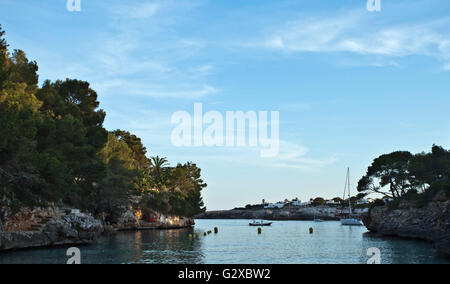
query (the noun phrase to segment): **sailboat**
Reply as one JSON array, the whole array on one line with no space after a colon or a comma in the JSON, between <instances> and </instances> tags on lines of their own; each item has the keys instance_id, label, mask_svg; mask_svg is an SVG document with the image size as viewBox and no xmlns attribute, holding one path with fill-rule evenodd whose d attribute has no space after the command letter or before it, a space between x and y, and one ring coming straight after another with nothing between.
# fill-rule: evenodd
<instances>
[{"instance_id":1,"label":"sailboat","mask_svg":"<svg viewBox=\"0 0 450 284\"><path fill-rule=\"evenodd\" d=\"M360 220L351 216L353 216L351 204L350 181L350 170L348 167L346 181L344 191L344 201L345 199L345 195L348 188L348 195L349 209L349 213L348 217L341 218L341 225L354 226L361 226L363 225Z\"/></svg>"}]
</instances>

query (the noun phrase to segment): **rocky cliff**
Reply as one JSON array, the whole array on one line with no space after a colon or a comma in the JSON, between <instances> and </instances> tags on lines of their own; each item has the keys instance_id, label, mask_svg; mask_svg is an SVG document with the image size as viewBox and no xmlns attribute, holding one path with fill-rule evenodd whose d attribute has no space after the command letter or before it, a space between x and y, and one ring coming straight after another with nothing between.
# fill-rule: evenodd
<instances>
[{"instance_id":1,"label":"rocky cliff","mask_svg":"<svg viewBox=\"0 0 450 284\"><path fill-rule=\"evenodd\" d=\"M450 202L443 192L437 196L423 208L418 208L415 203L405 201L401 201L397 209L393 209L388 206L382 206L374 207L363 221L368 230L384 235L421 239L431 241L439 252L450 257Z\"/></svg>"},{"instance_id":2,"label":"rocky cliff","mask_svg":"<svg viewBox=\"0 0 450 284\"><path fill-rule=\"evenodd\" d=\"M45 209L43 210L38 209L30 211L24 211L14 216L4 224L4 231L0 233L0 251L5 250L64 245L83 244L89 243L96 240L99 235L103 232L103 227L100 221L89 215L77 212L75 213L52 209Z\"/></svg>"}]
</instances>

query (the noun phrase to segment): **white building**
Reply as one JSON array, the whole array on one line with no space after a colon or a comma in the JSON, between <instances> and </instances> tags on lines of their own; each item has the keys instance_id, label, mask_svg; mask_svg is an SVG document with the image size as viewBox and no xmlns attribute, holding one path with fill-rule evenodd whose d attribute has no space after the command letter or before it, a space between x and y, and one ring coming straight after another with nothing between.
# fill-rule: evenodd
<instances>
[{"instance_id":1,"label":"white building","mask_svg":"<svg viewBox=\"0 0 450 284\"><path fill-rule=\"evenodd\" d=\"M312 202L310 201L306 202L301 202L299 206L302 207L306 207L312 204Z\"/></svg>"},{"instance_id":2,"label":"white building","mask_svg":"<svg viewBox=\"0 0 450 284\"><path fill-rule=\"evenodd\" d=\"M285 203L281 202L279 202L274 204L270 203L264 206L265 209L271 209L278 208L280 209L284 207L285 205Z\"/></svg>"},{"instance_id":3,"label":"white building","mask_svg":"<svg viewBox=\"0 0 450 284\"><path fill-rule=\"evenodd\" d=\"M293 200L291 204L294 206L301 206L302 202L301 200L295 200L294 202Z\"/></svg>"}]
</instances>

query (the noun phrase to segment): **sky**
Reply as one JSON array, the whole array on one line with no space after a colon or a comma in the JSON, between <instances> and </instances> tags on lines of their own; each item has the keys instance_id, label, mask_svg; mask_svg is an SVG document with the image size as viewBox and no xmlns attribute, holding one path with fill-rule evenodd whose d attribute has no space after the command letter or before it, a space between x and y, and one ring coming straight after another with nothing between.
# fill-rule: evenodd
<instances>
[{"instance_id":1,"label":"sky","mask_svg":"<svg viewBox=\"0 0 450 284\"><path fill-rule=\"evenodd\" d=\"M100 107L108 113L104 125L108 130L125 129L142 138L150 156L165 156L173 166L179 162L193 161L201 168L203 177L208 186L203 195L208 210L226 209L259 203L264 199L270 202L295 198L306 200L319 196L326 198L342 196L346 177L346 169L350 166L352 191L371 163L379 155L405 149L414 153L430 150L434 143L450 149L450 83L450 3L446 0L381 0L381 12L368 12L365 0L271 0L157 0L153 1L135 0L81 0L81 11L69 12L65 0L0 0L0 20L10 47L24 50L29 58L38 62L40 81L70 78L88 81L99 95ZM217 111L224 114L228 111L279 111L279 154L275 157L261 157L258 149L253 147L175 147L170 140L174 126L170 119L177 110L193 113L195 103L203 103L203 111Z\"/></svg>"}]
</instances>

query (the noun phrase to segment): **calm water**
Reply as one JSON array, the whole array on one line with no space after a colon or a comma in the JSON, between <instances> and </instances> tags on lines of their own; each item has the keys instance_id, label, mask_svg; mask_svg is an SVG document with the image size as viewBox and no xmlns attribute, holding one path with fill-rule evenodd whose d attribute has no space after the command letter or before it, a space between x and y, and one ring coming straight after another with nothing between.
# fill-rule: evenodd
<instances>
[{"instance_id":1,"label":"calm water","mask_svg":"<svg viewBox=\"0 0 450 284\"><path fill-rule=\"evenodd\" d=\"M257 234L257 228L248 226L249 220L197 220L195 228L181 230L125 232L109 237L102 238L97 244L80 246L82 263L206 263L210 264L229 263L255 263L260 264L283 263L365 263L369 257L366 254L368 248L375 247L380 249L382 263L450 263L449 260L437 257L431 243L393 238L380 238L367 233L366 227L349 227L341 226L339 222L329 222L317 223L305 221L284 221L276 222L270 227L263 227L261 236ZM67 248L49 248L11 252L0 254L0 263L65 263L68 258L66 254ZM220 234L203 237L203 231L212 230L217 226ZM200 239L189 239L188 235L196 232L200 233ZM310 227L314 227L314 234L310 235L308 231Z\"/></svg>"}]
</instances>

